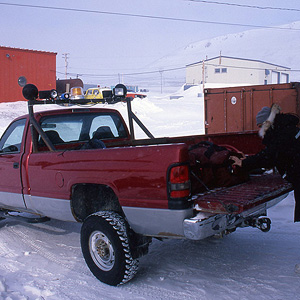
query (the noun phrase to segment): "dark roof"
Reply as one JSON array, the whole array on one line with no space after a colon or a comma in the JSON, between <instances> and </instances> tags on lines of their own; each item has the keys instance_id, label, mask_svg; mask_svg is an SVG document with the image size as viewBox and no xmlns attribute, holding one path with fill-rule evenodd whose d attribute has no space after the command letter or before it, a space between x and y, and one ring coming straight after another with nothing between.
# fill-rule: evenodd
<instances>
[{"instance_id":1,"label":"dark roof","mask_svg":"<svg viewBox=\"0 0 300 300\"><path fill-rule=\"evenodd\" d=\"M264 63L275 66L287 69L291 69L289 67L281 66L276 64L270 63L260 60L250 59L234 57L226 56L216 56L218 57L214 57L209 59L204 60L204 62L205 62L220 58L226 58L240 60L251 61L255 62ZM203 63L203 59L202 61L200 61L186 65L186 67L191 66L197 64Z\"/></svg>"},{"instance_id":2,"label":"dark roof","mask_svg":"<svg viewBox=\"0 0 300 300\"><path fill-rule=\"evenodd\" d=\"M57 79L56 82L56 89L58 93L62 93L66 92L66 84L70 84L70 88L75 87L82 87L82 89L84 85L81 79L77 78L75 79L62 79L64 80Z\"/></svg>"}]
</instances>

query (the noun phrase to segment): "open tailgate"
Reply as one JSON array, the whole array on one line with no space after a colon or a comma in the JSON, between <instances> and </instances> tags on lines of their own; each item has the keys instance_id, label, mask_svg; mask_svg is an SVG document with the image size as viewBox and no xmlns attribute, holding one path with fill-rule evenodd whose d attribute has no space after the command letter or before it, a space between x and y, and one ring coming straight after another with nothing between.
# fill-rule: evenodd
<instances>
[{"instance_id":1,"label":"open tailgate","mask_svg":"<svg viewBox=\"0 0 300 300\"><path fill-rule=\"evenodd\" d=\"M250 180L244 183L230 187L220 188L196 195L191 198L194 200L194 206L196 210L205 212L227 214L238 214L283 195L291 191L292 191L292 185L285 180L280 177L282 176L275 174L267 174L265 175L259 175L251 176Z\"/></svg>"}]
</instances>

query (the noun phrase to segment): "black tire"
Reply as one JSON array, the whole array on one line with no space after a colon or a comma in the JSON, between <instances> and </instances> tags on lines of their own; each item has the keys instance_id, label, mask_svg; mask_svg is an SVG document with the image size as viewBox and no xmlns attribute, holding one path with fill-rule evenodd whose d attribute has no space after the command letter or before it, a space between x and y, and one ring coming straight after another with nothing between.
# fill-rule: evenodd
<instances>
[{"instance_id":1,"label":"black tire","mask_svg":"<svg viewBox=\"0 0 300 300\"><path fill-rule=\"evenodd\" d=\"M118 214L112 211L103 211L90 215L84 222L81 229L81 247L84 258L89 268L96 278L97 278L104 283L114 286L125 283L134 277L138 269L138 260L132 258L127 232L127 227L123 218Z\"/></svg>"}]
</instances>

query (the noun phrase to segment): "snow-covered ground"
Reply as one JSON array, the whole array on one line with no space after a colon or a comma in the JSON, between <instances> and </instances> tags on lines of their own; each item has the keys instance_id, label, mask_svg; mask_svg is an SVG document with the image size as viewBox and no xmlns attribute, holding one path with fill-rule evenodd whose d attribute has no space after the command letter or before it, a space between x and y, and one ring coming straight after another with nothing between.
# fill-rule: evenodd
<instances>
[{"instance_id":1,"label":"snow-covered ground","mask_svg":"<svg viewBox=\"0 0 300 300\"><path fill-rule=\"evenodd\" d=\"M243 228L221 239L211 238L200 241L178 240L152 241L148 255L140 258L140 268L136 278L121 287L111 287L100 282L89 271L82 256L80 246L80 224L63 222L54 220L39 224L31 224L8 220L0 221L0 299L12 300L39 299L55 300L84 299L90 300L109 299L189 299L213 300L218 299L232 300L281 299L300 299L300 273L294 272L295 265L300 262L300 223L293 223L294 200L292 192L285 200L269 210L269 216L272 220L272 229L267 234L253 228ZM132 104L133 110L155 136L167 136L186 135L203 133L203 98L197 96L201 92L197 87L186 91L180 91L176 94L186 97L172 100L167 97L152 95L145 99L135 99ZM0 104L0 131L2 132L12 119L27 112L26 102L21 101L16 103ZM122 104L115 105L126 118L126 106ZM142 138L143 134L137 130L137 136Z\"/></svg>"}]
</instances>

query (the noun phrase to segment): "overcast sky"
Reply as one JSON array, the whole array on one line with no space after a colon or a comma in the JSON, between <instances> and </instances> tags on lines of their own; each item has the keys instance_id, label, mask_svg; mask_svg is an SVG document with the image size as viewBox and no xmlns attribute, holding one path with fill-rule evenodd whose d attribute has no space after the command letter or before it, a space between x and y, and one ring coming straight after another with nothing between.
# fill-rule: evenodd
<instances>
[{"instance_id":1,"label":"overcast sky","mask_svg":"<svg viewBox=\"0 0 300 300\"><path fill-rule=\"evenodd\" d=\"M189 0L53 0L8 0L3 2L0 0L0 45L4 46L57 52L57 70L59 78L64 78L65 66L64 53L68 53L68 76L74 77L77 73L86 82L94 83L115 80L118 74L150 71L152 63L164 56L168 55L193 42L199 41L230 33L238 32L262 26L272 27L300 20L300 0L219 0L211 1ZM229 4L259 6L259 8L228 5ZM46 8L39 8L33 6L42 6ZM26 6L6 5L17 4ZM271 9L262 7L271 7L277 9Z\"/></svg>"}]
</instances>

